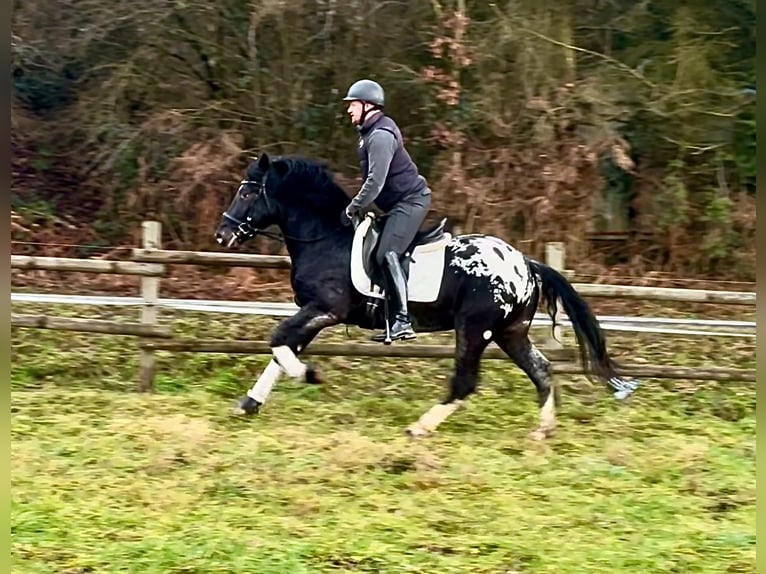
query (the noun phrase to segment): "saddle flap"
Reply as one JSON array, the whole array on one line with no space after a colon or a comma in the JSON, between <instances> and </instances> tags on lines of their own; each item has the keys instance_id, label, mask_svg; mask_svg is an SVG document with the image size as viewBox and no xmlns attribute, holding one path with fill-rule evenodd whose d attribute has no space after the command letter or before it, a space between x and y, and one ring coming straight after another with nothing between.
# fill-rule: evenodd
<instances>
[{"instance_id":1,"label":"saddle flap","mask_svg":"<svg viewBox=\"0 0 766 574\"><path fill-rule=\"evenodd\" d=\"M408 278L408 300L415 302L434 302L439 294L445 259L444 252L453 237L444 231L446 217L436 226L418 234L412 244L405 259ZM351 265L352 282L357 291L366 296L380 299L384 297L382 272L375 263L375 255L380 233L372 214L368 214L356 228L352 244Z\"/></svg>"},{"instance_id":2,"label":"saddle flap","mask_svg":"<svg viewBox=\"0 0 766 574\"><path fill-rule=\"evenodd\" d=\"M359 225L355 233L355 240L359 236L362 244L361 250L362 262L366 273L370 276L374 276L374 260L376 249L380 235L380 231L375 226L371 217L366 217L361 225Z\"/></svg>"}]
</instances>

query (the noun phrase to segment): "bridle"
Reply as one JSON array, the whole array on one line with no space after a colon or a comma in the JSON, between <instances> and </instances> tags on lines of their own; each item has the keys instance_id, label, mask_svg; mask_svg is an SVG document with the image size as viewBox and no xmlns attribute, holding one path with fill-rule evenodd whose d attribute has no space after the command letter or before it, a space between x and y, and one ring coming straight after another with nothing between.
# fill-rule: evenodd
<instances>
[{"instance_id":1,"label":"bridle","mask_svg":"<svg viewBox=\"0 0 766 574\"><path fill-rule=\"evenodd\" d=\"M233 240L236 239L240 244L245 241L254 237L259 233L264 233L260 229L253 227L251 224L252 219L251 210L249 210L245 217L244 221L233 216L226 211L223 213L223 217L236 225L233 236ZM268 197L266 194L266 177L260 182L260 187L257 193L265 198L267 209L270 209ZM241 192L246 185L256 185L256 181L246 179L241 181L240 185L237 191L238 196Z\"/></svg>"},{"instance_id":2,"label":"bridle","mask_svg":"<svg viewBox=\"0 0 766 574\"><path fill-rule=\"evenodd\" d=\"M311 243L319 241L329 236L340 228L340 226L333 230L316 238L308 239L302 239L283 234L272 233L252 226L251 222L253 218L251 214L255 201L243 220L237 218L225 211L222 216L231 222L236 226L231 240L228 246L230 247L236 239L240 244L258 235L265 236L284 243L285 239L303 243ZM268 196L266 192L267 178L265 175L260 184L258 192L256 192L258 196L262 195L265 201L267 210L271 209ZM241 182L236 194L240 194L244 186L249 185L257 185L256 181L246 179Z\"/></svg>"}]
</instances>

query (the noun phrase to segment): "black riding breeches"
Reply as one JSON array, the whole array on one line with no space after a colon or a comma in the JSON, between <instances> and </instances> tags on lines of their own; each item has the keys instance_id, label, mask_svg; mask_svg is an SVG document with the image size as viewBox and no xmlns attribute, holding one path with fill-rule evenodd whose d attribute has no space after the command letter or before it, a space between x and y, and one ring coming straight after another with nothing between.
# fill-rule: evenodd
<instances>
[{"instance_id":1,"label":"black riding breeches","mask_svg":"<svg viewBox=\"0 0 766 574\"><path fill-rule=\"evenodd\" d=\"M376 256L377 264L383 266L385 254L393 250L400 258L409 247L428 213L431 203L431 194L427 190L424 194L406 198L398 203L388 212L385 223L379 242Z\"/></svg>"}]
</instances>

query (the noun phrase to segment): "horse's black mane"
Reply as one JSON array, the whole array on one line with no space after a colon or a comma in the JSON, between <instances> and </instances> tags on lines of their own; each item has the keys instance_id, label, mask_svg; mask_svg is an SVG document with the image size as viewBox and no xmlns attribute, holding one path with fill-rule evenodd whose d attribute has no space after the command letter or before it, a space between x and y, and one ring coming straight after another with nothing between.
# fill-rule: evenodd
<instances>
[{"instance_id":1,"label":"horse's black mane","mask_svg":"<svg viewBox=\"0 0 766 574\"><path fill-rule=\"evenodd\" d=\"M349 201L350 197L336 181L326 163L301 156L274 156L271 161L275 164L285 164L287 168L280 191L289 200L294 199L303 203L308 200L317 207L329 208L339 212Z\"/></svg>"},{"instance_id":2,"label":"horse's black mane","mask_svg":"<svg viewBox=\"0 0 766 574\"><path fill-rule=\"evenodd\" d=\"M323 162L299 156L278 156L272 161L286 163L288 167L288 176L299 177L302 179L311 179L313 183L322 191L332 188L334 189L337 185L329 168L325 162Z\"/></svg>"}]
</instances>

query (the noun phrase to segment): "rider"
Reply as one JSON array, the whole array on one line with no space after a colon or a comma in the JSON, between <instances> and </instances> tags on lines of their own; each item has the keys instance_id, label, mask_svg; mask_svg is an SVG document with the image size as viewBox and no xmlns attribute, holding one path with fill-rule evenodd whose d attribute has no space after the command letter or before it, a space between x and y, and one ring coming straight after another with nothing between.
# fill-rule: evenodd
<instances>
[{"instance_id":1,"label":"rider","mask_svg":"<svg viewBox=\"0 0 766 574\"><path fill-rule=\"evenodd\" d=\"M384 90L378 83L367 79L362 79L351 85L343 101L348 102L347 112L360 134L358 153L362 175L365 181L340 218L347 225L354 216L362 214L371 207L373 202L388 215L380 238L377 253L377 262L384 270L387 286L386 291L391 294L391 301L394 306L394 322L389 333L392 340L416 338L408 312L407 279L401 264L401 257L414 238L429 211L431 200L431 191L404 146L401 132L393 120L382 112L385 102ZM372 337L375 342L385 341L385 332Z\"/></svg>"}]
</instances>

